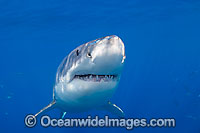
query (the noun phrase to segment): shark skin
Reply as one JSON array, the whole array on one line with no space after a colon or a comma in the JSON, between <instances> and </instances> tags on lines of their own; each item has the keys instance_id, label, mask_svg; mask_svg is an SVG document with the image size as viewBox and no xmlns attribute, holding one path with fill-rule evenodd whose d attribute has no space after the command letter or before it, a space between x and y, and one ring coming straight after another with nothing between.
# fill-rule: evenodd
<instances>
[{"instance_id":1,"label":"shark skin","mask_svg":"<svg viewBox=\"0 0 200 133\"><path fill-rule=\"evenodd\" d=\"M48 105L38 112L35 116L36 118L41 112L48 111L54 108L58 108L64 113L60 116L64 117L66 113L83 112L93 109L97 109L106 110L120 117L124 117L124 113L117 105L113 104L109 101L116 89L118 85L120 80L121 74L125 59L125 49L124 44L120 38L115 35L111 35L88 42L78 47L72 51L69 55L65 57L61 64L59 65L56 76L56 82L53 91L53 101Z\"/></svg>"}]
</instances>

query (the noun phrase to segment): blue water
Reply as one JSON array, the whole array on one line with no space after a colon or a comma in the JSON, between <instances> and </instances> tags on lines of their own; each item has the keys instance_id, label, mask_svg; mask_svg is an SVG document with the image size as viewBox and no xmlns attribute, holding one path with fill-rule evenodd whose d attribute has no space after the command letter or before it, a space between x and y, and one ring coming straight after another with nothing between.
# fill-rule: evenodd
<instances>
[{"instance_id":1,"label":"blue water","mask_svg":"<svg viewBox=\"0 0 200 133\"><path fill-rule=\"evenodd\" d=\"M24 123L24 117L28 114L34 114L49 103L52 99L52 89L55 82L55 76L57 68L61 61L72 50L81 44L95 39L101 37L114 34L119 36L124 41L126 49L126 57L124 69L118 89L111 101L121 107L125 113L127 118L176 118L176 128L136 128L128 132L141 133L151 132L156 133L200 133L200 0L168 0L162 1L156 0L152 1L144 0L124 1L120 0L98 1L46 0L31 0L27 1L21 0L0 0L0 132L30 132L34 133L39 132L57 133L81 132L94 132L98 133L105 132L126 132L126 128L44 128L39 125L31 129L26 127ZM85 117L89 114L103 116L107 114L106 112L96 111L91 111L86 113L74 114L67 114L68 116L81 117ZM59 117L59 110L54 110L48 113L51 117ZM113 115L108 113L110 116L115 117Z\"/></svg>"}]
</instances>

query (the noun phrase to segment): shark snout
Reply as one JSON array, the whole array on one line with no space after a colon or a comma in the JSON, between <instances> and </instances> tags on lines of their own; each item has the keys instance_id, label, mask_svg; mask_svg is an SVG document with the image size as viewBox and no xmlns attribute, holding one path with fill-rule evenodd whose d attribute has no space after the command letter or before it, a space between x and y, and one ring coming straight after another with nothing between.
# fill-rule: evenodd
<instances>
[{"instance_id":1,"label":"shark snout","mask_svg":"<svg viewBox=\"0 0 200 133\"><path fill-rule=\"evenodd\" d=\"M125 57L126 59L125 52L125 48L124 44L121 39L117 36L116 35L112 35L112 38L110 39L110 43L112 46L110 48L112 54L113 51L113 53L117 52L116 53L122 56L121 63L124 63Z\"/></svg>"},{"instance_id":2,"label":"shark snout","mask_svg":"<svg viewBox=\"0 0 200 133\"><path fill-rule=\"evenodd\" d=\"M93 63L97 65L98 67L105 68L104 70L112 71L112 70L116 69L120 69L122 66L124 62L125 58L125 49L124 44L121 39L117 36L115 35L111 35L113 36L108 36L103 39L100 41L98 43L94 48L92 52L92 59Z\"/></svg>"}]
</instances>

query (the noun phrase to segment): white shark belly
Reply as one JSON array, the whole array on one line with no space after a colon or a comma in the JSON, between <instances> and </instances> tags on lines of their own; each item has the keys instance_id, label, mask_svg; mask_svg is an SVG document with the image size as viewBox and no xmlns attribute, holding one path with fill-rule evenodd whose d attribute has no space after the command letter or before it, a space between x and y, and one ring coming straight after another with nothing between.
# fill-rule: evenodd
<instances>
[{"instance_id":1,"label":"white shark belly","mask_svg":"<svg viewBox=\"0 0 200 133\"><path fill-rule=\"evenodd\" d=\"M57 105L58 106L64 111L71 112L80 112L89 110L93 108L101 106L107 103L114 93L118 83L119 82L113 81L106 82L102 81L98 82L100 83L92 82L86 82L82 80L76 79L72 81L69 84L65 82L61 82L55 85L55 97Z\"/></svg>"}]
</instances>

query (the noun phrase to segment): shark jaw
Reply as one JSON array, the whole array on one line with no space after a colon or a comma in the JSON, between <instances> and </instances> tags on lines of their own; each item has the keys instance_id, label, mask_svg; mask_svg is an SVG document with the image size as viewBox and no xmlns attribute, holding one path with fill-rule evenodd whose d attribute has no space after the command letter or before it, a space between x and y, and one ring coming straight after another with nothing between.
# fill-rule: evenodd
<instances>
[{"instance_id":1,"label":"shark jaw","mask_svg":"<svg viewBox=\"0 0 200 133\"><path fill-rule=\"evenodd\" d=\"M60 97L56 97L56 100L58 105L61 109L66 111L69 112L81 112L89 110L94 108L98 108L98 107L107 103L114 93L118 85L120 79L120 75L116 74L96 74L92 73L94 74L75 74L71 81L69 82L64 81L59 83L55 86L57 91L56 95Z\"/></svg>"},{"instance_id":2,"label":"shark jaw","mask_svg":"<svg viewBox=\"0 0 200 133\"><path fill-rule=\"evenodd\" d=\"M69 112L82 112L87 111L91 109L97 108L107 103L114 93L116 89L119 82L118 78L111 79L111 78L106 79L104 75L104 77L99 76L99 80L88 78L80 77L83 79L78 78L74 78L72 81L67 84L61 82L54 87L56 87L55 89L59 88L59 91L57 91L56 95L56 101L58 106L63 110Z\"/></svg>"},{"instance_id":3,"label":"shark jaw","mask_svg":"<svg viewBox=\"0 0 200 133\"><path fill-rule=\"evenodd\" d=\"M100 75L90 74L86 74L84 75L75 75L73 79L73 80L76 79L83 80L87 82L107 82L114 81L118 79L118 75Z\"/></svg>"}]
</instances>

